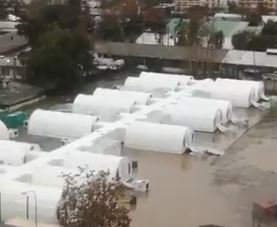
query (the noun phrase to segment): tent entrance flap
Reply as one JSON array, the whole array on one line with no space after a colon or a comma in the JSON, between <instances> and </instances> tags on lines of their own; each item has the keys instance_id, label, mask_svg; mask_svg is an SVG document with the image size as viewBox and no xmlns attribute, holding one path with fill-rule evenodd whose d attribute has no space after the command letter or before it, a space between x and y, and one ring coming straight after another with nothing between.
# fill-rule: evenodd
<instances>
[{"instance_id":1,"label":"tent entrance flap","mask_svg":"<svg viewBox=\"0 0 277 227\"><path fill-rule=\"evenodd\" d=\"M261 99L265 101L270 101L271 98L266 96L265 94L261 94Z\"/></svg>"},{"instance_id":2,"label":"tent entrance flap","mask_svg":"<svg viewBox=\"0 0 277 227\"><path fill-rule=\"evenodd\" d=\"M272 105L268 102L264 102L258 103L257 101L253 100L251 100L251 104L255 107L260 110L266 110L270 108L271 106Z\"/></svg>"},{"instance_id":3,"label":"tent entrance flap","mask_svg":"<svg viewBox=\"0 0 277 227\"><path fill-rule=\"evenodd\" d=\"M220 121L216 120L215 123L216 127L222 132L224 133L225 132L231 130L229 128L223 125Z\"/></svg>"}]
</instances>

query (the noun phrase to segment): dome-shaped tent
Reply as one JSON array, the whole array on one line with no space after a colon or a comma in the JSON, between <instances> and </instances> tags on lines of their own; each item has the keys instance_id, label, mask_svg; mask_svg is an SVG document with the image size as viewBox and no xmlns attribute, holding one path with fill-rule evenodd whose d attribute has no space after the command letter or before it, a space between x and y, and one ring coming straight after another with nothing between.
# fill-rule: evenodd
<instances>
[{"instance_id":1,"label":"dome-shaped tent","mask_svg":"<svg viewBox=\"0 0 277 227\"><path fill-rule=\"evenodd\" d=\"M46 165L42 165L34 169L32 176L32 181L31 183L35 185L39 185L43 186L52 187L62 188L65 182L63 176L63 174L65 174L69 173L74 174L74 172L75 170L70 169L66 169L62 167Z\"/></svg>"},{"instance_id":2,"label":"dome-shaped tent","mask_svg":"<svg viewBox=\"0 0 277 227\"><path fill-rule=\"evenodd\" d=\"M165 73L147 72L141 72L140 77L140 78L144 79L144 78L148 79L149 78L156 78L160 80L167 80L168 82L172 82L176 83L176 82L181 86L187 85L193 80L193 76L188 75L170 74Z\"/></svg>"},{"instance_id":3,"label":"dome-shaped tent","mask_svg":"<svg viewBox=\"0 0 277 227\"><path fill-rule=\"evenodd\" d=\"M5 124L1 121L0 122L0 139L5 140L9 140L9 131Z\"/></svg>"},{"instance_id":4,"label":"dome-shaped tent","mask_svg":"<svg viewBox=\"0 0 277 227\"><path fill-rule=\"evenodd\" d=\"M192 142L193 136L193 131L186 127L180 126L171 125L154 123L138 121L131 123L127 128L124 142L124 146L135 149L153 151L166 153L170 153L181 154L185 152L186 148L189 148Z\"/></svg>"},{"instance_id":5,"label":"dome-shaped tent","mask_svg":"<svg viewBox=\"0 0 277 227\"><path fill-rule=\"evenodd\" d=\"M0 189L2 197L1 202L2 207L5 207L5 212L2 212L2 220L10 220L16 217L21 218L22 220L26 218L26 195L22 195L23 192L35 192L37 197L37 209L39 220L40 222L49 223L57 223L57 217L56 212L58 203L61 198L62 188L57 188L41 186L22 182L14 180L5 180L5 183L0 183ZM29 209L31 213L35 210L35 206L33 194L29 194L30 198ZM32 218L36 217L33 214L31 217ZM49 180L44 178L44 182L45 181ZM28 226L32 226L31 224Z\"/></svg>"},{"instance_id":6,"label":"dome-shaped tent","mask_svg":"<svg viewBox=\"0 0 277 227\"><path fill-rule=\"evenodd\" d=\"M207 98L222 100L231 101L232 105L236 107L249 108L251 105L258 106L256 101L255 90L254 88L250 86L245 87L237 86L232 85L234 84L209 82L210 83L206 83L194 85L190 87L189 91L193 96Z\"/></svg>"},{"instance_id":7,"label":"dome-shaped tent","mask_svg":"<svg viewBox=\"0 0 277 227\"><path fill-rule=\"evenodd\" d=\"M154 77L140 78L132 77L128 77L125 81L123 88L125 90L137 91L153 93L151 94L156 95L161 95L166 92L171 91L175 91L179 85L179 82L176 80L170 81L166 78L163 79Z\"/></svg>"},{"instance_id":8,"label":"dome-shaped tent","mask_svg":"<svg viewBox=\"0 0 277 227\"><path fill-rule=\"evenodd\" d=\"M248 87L244 86L243 87L237 86L232 85L234 84L218 83L214 83L211 87L211 98L224 100L231 101L235 107L249 108L252 105L256 105L256 100L255 89L251 86Z\"/></svg>"},{"instance_id":9,"label":"dome-shaped tent","mask_svg":"<svg viewBox=\"0 0 277 227\"><path fill-rule=\"evenodd\" d=\"M170 119L168 123L178 125L186 126L192 129L197 131L210 132L214 132L217 128L225 130L221 125L222 119L222 113L220 109L214 106L208 105L188 105L187 102L182 102L177 105L169 105L164 108L163 112L170 115Z\"/></svg>"},{"instance_id":10,"label":"dome-shaped tent","mask_svg":"<svg viewBox=\"0 0 277 227\"><path fill-rule=\"evenodd\" d=\"M63 167L73 169L78 167L79 166L84 167L88 166L88 169L98 172L99 171L109 171L109 178L112 179L119 179L123 181L127 181L133 177L132 172L132 167L131 162L127 157L123 157L111 155L101 154L97 154L89 152L79 151L71 151L66 154L66 155L64 159Z\"/></svg>"},{"instance_id":11,"label":"dome-shaped tent","mask_svg":"<svg viewBox=\"0 0 277 227\"><path fill-rule=\"evenodd\" d=\"M121 113L130 113L134 110L135 104L136 104L134 100L130 99L122 99L119 97L112 97L108 99L105 97L103 97L88 95L79 94L75 99L73 103L73 112L75 113L86 114L90 114L100 116L101 119L106 120L108 121L113 120Z\"/></svg>"},{"instance_id":12,"label":"dome-shaped tent","mask_svg":"<svg viewBox=\"0 0 277 227\"><path fill-rule=\"evenodd\" d=\"M21 165L27 162L28 158L28 154L29 154L34 151L40 151L40 149L39 145L35 144L31 144L7 140L0 140L0 164L15 166Z\"/></svg>"},{"instance_id":13,"label":"dome-shaped tent","mask_svg":"<svg viewBox=\"0 0 277 227\"><path fill-rule=\"evenodd\" d=\"M88 134L92 132L95 124L98 119L98 117L93 116L85 115L70 113L59 112L46 110L36 109L32 114L29 119L28 126L28 133L34 135L46 136L50 137L61 138L71 138L69 139L79 138Z\"/></svg>"},{"instance_id":14,"label":"dome-shaped tent","mask_svg":"<svg viewBox=\"0 0 277 227\"><path fill-rule=\"evenodd\" d=\"M221 112L222 117L220 121L224 124L229 123L227 122L231 121L235 123L236 116L234 116L233 107L232 103L231 102L226 100L212 99L203 98L199 97L195 97L191 96L192 97L182 97L181 100L180 105L186 104L185 105L185 107L189 109L194 108L198 109L195 111L199 111L199 107L204 110L202 111L203 115L207 108L215 109L215 112L218 108Z\"/></svg>"},{"instance_id":15,"label":"dome-shaped tent","mask_svg":"<svg viewBox=\"0 0 277 227\"><path fill-rule=\"evenodd\" d=\"M150 93L139 92L133 91L120 90L114 89L98 88L94 91L93 96L107 97L105 98L109 99L116 96L120 98L125 98L132 99L138 104L145 105L149 104L149 102L152 96Z\"/></svg>"},{"instance_id":16,"label":"dome-shaped tent","mask_svg":"<svg viewBox=\"0 0 277 227\"><path fill-rule=\"evenodd\" d=\"M223 83L232 84L235 86L241 86L239 87L245 86L252 87L255 89L256 101L258 101L261 99L267 100L269 99L265 96L265 92L264 83L263 81L258 81L242 80L217 78L215 81L217 83Z\"/></svg>"}]
</instances>

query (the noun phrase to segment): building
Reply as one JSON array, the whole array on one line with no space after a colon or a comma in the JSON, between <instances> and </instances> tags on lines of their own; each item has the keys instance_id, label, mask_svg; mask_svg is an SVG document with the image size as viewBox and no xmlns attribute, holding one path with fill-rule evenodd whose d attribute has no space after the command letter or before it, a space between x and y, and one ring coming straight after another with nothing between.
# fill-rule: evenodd
<instances>
[{"instance_id":1,"label":"building","mask_svg":"<svg viewBox=\"0 0 277 227\"><path fill-rule=\"evenodd\" d=\"M62 5L67 3L69 1L67 0L47 0L47 4L50 5Z\"/></svg>"},{"instance_id":2,"label":"building","mask_svg":"<svg viewBox=\"0 0 277 227\"><path fill-rule=\"evenodd\" d=\"M175 11L178 13L184 13L186 9L197 6L206 6L209 8L223 8L227 7L227 1L225 0L175 0Z\"/></svg>"},{"instance_id":3,"label":"building","mask_svg":"<svg viewBox=\"0 0 277 227\"><path fill-rule=\"evenodd\" d=\"M20 81L25 80L25 68L20 62L17 58L6 57L2 57L1 59L0 57L0 80L2 81L6 79L7 80Z\"/></svg>"},{"instance_id":4,"label":"building","mask_svg":"<svg viewBox=\"0 0 277 227\"><path fill-rule=\"evenodd\" d=\"M238 3L240 7L247 8L256 8L259 4L263 4L264 7L272 10L277 9L277 1L275 0L261 0L263 1L259 0L239 0Z\"/></svg>"}]
</instances>

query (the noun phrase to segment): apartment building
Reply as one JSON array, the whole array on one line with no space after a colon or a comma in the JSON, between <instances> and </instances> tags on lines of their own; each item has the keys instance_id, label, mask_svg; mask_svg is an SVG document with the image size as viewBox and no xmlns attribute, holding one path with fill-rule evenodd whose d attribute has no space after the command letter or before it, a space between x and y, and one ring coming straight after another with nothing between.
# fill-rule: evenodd
<instances>
[{"instance_id":1,"label":"apartment building","mask_svg":"<svg viewBox=\"0 0 277 227\"><path fill-rule=\"evenodd\" d=\"M277 9L277 0L239 0L238 3L240 7L247 8L256 8L259 4L263 4L264 7L270 9L275 10L273 9Z\"/></svg>"},{"instance_id":2,"label":"apartment building","mask_svg":"<svg viewBox=\"0 0 277 227\"><path fill-rule=\"evenodd\" d=\"M206 6L210 8L218 8L227 7L227 0L175 0L175 11L179 13L181 13L185 12L186 9L196 6Z\"/></svg>"},{"instance_id":3,"label":"apartment building","mask_svg":"<svg viewBox=\"0 0 277 227\"><path fill-rule=\"evenodd\" d=\"M47 0L47 4L50 5L60 5L65 4L69 1L67 0Z\"/></svg>"}]
</instances>

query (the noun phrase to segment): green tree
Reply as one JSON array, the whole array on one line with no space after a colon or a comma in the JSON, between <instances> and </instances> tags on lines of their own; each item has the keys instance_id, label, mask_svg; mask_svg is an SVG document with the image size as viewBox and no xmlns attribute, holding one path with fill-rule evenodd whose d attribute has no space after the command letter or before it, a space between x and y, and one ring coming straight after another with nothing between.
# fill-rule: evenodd
<instances>
[{"instance_id":1,"label":"green tree","mask_svg":"<svg viewBox=\"0 0 277 227\"><path fill-rule=\"evenodd\" d=\"M108 173L102 172L98 173L97 177L93 171L84 172L82 169L81 172L77 174L71 174L65 175L65 185L57 211L57 218L62 226L71 227L130 227L130 219L128 216L128 210L120 205L119 200L122 193L122 185L117 182L108 180Z\"/></svg>"},{"instance_id":2,"label":"green tree","mask_svg":"<svg viewBox=\"0 0 277 227\"><path fill-rule=\"evenodd\" d=\"M38 40L41 34L50 29L54 26L58 25L63 28L68 29L76 29L80 27L80 24L84 23L84 18L87 18L81 15L80 0L69 0L68 4L58 5L47 5L47 0L36 0L31 3L27 8L26 14L22 15L22 19L21 23L17 26L19 34L23 35L28 38L31 45L34 46L38 44Z\"/></svg>"},{"instance_id":3,"label":"green tree","mask_svg":"<svg viewBox=\"0 0 277 227\"><path fill-rule=\"evenodd\" d=\"M121 26L119 18L114 14L107 14L102 17L102 20L99 25L98 34L99 35L101 39L116 41L122 41L124 36L123 34L123 30Z\"/></svg>"},{"instance_id":4,"label":"green tree","mask_svg":"<svg viewBox=\"0 0 277 227\"><path fill-rule=\"evenodd\" d=\"M206 12L207 12L205 7L193 7L189 9L188 13L189 21L187 29L185 36L187 37L187 41L188 45L196 44L199 45L202 40L203 36L206 36L208 31L207 22Z\"/></svg>"},{"instance_id":5,"label":"green tree","mask_svg":"<svg viewBox=\"0 0 277 227\"><path fill-rule=\"evenodd\" d=\"M277 23L272 21L268 21L264 26L260 34L254 34L256 33L246 31L240 32L236 34L232 37L232 42L235 49L251 50L264 51L268 48L276 48L277 46Z\"/></svg>"},{"instance_id":6,"label":"green tree","mask_svg":"<svg viewBox=\"0 0 277 227\"><path fill-rule=\"evenodd\" d=\"M79 72L78 66L82 65L82 68L87 69L90 67L90 56L88 52L89 48L89 42L86 37L82 33L75 31L73 34L70 30L59 28L57 25L54 29L42 34L39 39L39 47L34 49L27 63L27 68L31 82L39 85L46 84L54 85L61 89L69 89L75 86L78 80Z\"/></svg>"},{"instance_id":7,"label":"green tree","mask_svg":"<svg viewBox=\"0 0 277 227\"><path fill-rule=\"evenodd\" d=\"M0 3L0 18L1 20L5 19L7 15L8 1L9 0L1 0Z\"/></svg>"},{"instance_id":8,"label":"green tree","mask_svg":"<svg viewBox=\"0 0 277 227\"><path fill-rule=\"evenodd\" d=\"M269 35L274 36L272 35L277 35L277 22L275 22L271 20L269 20L264 26L261 32L262 35Z\"/></svg>"},{"instance_id":9,"label":"green tree","mask_svg":"<svg viewBox=\"0 0 277 227\"><path fill-rule=\"evenodd\" d=\"M149 28L155 33L162 34L164 33L165 23L165 12L163 9L157 8L150 8L144 12L143 18L145 26Z\"/></svg>"},{"instance_id":10,"label":"green tree","mask_svg":"<svg viewBox=\"0 0 277 227\"><path fill-rule=\"evenodd\" d=\"M228 12L233 13L237 13L239 9L237 8L239 8L236 2L234 1L227 1L228 8Z\"/></svg>"},{"instance_id":11,"label":"green tree","mask_svg":"<svg viewBox=\"0 0 277 227\"><path fill-rule=\"evenodd\" d=\"M209 42L213 47L218 48L220 48L218 49L222 48L224 41L224 35L222 31L217 31L210 33L210 34L208 43Z\"/></svg>"},{"instance_id":12,"label":"green tree","mask_svg":"<svg viewBox=\"0 0 277 227\"><path fill-rule=\"evenodd\" d=\"M261 14L260 14L256 11L251 11L246 15L246 19L249 23L249 26L257 26L262 22L262 18Z\"/></svg>"},{"instance_id":13,"label":"green tree","mask_svg":"<svg viewBox=\"0 0 277 227\"><path fill-rule=\"evenodd\" d=\"M247 50L249 47L249 42L253 39L254 35L252 32L244 31L236 33L232 37L232 44L235 49L243 50Z\"/></svg>"}]
</instances>

